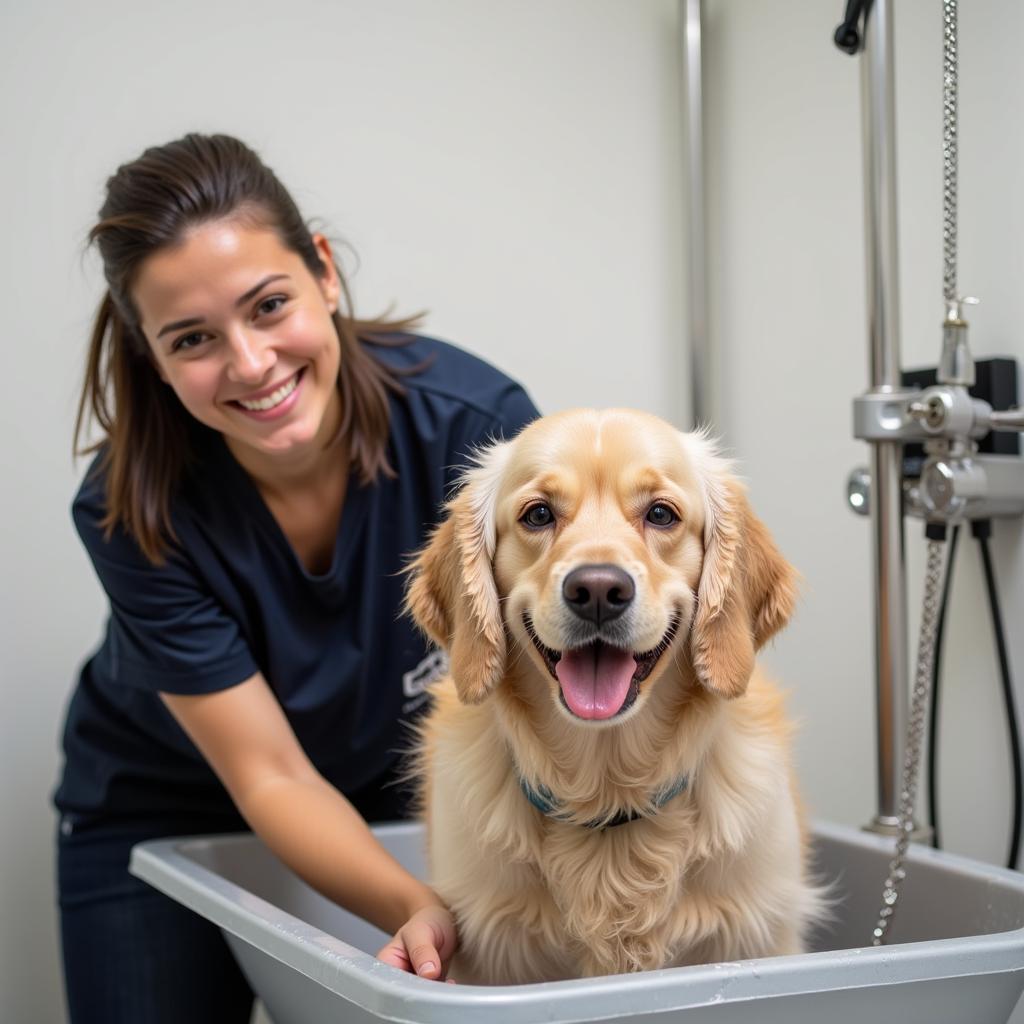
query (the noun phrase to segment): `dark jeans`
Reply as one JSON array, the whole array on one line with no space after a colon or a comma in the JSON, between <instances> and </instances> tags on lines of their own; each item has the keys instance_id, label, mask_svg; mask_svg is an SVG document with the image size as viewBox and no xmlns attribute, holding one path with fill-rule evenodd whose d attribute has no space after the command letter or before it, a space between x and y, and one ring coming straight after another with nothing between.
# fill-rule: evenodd
<instances>
[{"instance_id":1,"label":"dark jeans","mask_svg":"<svg viewBox=\"0 0 1024 1024\"><path fill-rule=\"evenodd\" d=\"M174 835L209 834L243 829L241 818L142 821L79 819L65 816L58 831L58 881L65 982L70 1024L249 1024L254 995L217 927L127 872L130 850L137 842ZM408 817L408 790L379 781L348 797L368 822L396 820Z\"/></svg>"},{"instance_id":2,"label":"dark jeans","mask_svg":"<svg viewBox=\"0 0 1024 1024\"><path fill-rule=\"evenodd\" d=\"M223 826L207 828L194 822L134 823L69 823L65 817L58 839L58 881L65 982L70 1024L249 1024L254 996L218 928L127 872L129 853L135 843L168 835L224 831Z\"/></svg>"}]
</instances>

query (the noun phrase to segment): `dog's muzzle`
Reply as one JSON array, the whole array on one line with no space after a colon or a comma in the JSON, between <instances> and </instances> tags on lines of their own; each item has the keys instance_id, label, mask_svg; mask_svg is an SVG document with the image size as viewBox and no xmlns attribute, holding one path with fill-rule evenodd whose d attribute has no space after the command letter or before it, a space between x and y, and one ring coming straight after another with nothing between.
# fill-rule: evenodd
<instances>
[{"instance_id":1,"label":"dog's muzzle","mask_svg":"<svg viewBox=\"0 0 1024 1024\"><path fill-rule=\"evenodd\" d=\"M586 720L606 720L622 714L632 706L639 694L640 684L650 675L661 656L671 646L679 626L681 615L677 609L661 641L649 651L635 652L613 645L599 638L580 646L558 651L543 644L537 635L529 613L523 615L524 627L543 659L550 674L559 684L561 702L575 717Z\"/></svg>"}]
</instances>

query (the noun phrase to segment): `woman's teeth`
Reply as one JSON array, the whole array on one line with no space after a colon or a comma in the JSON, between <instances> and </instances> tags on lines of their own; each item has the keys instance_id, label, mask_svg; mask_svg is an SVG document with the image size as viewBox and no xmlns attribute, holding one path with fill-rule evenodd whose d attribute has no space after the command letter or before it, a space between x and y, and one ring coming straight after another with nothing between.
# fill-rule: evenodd
<instances>
[{"instance_id":1,"label":"woman's teeth","mask_svg":"<svg viewBox=\"0 0 1024 1024\"><path fill-rule=\"evenodd\" d=\"M289 396L296 388L298 381L298 373L287 382L268 396L256 401L237 400L239 405L250 411L267 411L277 406Z\"/></svg>"}]
</instances>

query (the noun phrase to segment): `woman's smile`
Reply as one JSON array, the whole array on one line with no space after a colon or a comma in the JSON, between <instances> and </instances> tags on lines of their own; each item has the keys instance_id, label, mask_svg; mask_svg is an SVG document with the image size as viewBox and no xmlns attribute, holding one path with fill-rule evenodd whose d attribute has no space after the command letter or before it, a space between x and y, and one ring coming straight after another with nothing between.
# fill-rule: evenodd
<instances>
[{"instance_id":1,"label":"woman's smile","mask_svg":"<svg viewBox=\"0 0 1024 1024\"><path fill-rule=\"evenodd\" d=\"M257 420L272 420L285 415L293 409L298 401L302 378L305 371L302 368L282 383L273 385L245 397L229 400L230 404Z\"/></svg>"}]
</instances>

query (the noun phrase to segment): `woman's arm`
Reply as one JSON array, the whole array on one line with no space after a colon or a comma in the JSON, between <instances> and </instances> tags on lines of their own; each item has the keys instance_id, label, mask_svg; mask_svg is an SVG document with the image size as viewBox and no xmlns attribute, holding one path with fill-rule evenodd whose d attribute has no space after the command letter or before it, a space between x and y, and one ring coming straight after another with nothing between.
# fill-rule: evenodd
<instances>
[{"instance_id":1,"label":"woman's arm","mask_svg":"<svg viewBox=\"0 0 1024 1024\"><path fill-rule=\"evenodd\" d=\"M430 978L443 978L456 944L454 922L435 893L405 870L378 841L351 803L319 774L302 749L281 708L259 672L243 683L215 693L193 696L160 693L165 704L213 768L248 824L280 859L318 891L395 937L379 955L387 962Z\"/></svg>"}]
</instances>

